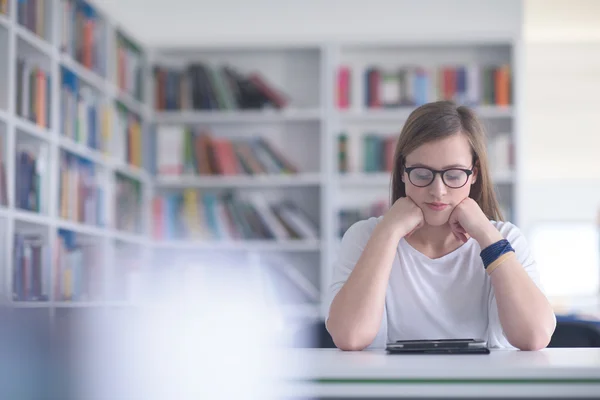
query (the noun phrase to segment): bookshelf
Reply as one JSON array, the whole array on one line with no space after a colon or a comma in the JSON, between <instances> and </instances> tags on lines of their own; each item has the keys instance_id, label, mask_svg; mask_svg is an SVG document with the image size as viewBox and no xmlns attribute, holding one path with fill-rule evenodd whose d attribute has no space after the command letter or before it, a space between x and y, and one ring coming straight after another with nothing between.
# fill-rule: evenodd
<instances>
[{"instance_id":1,"label":"bookshelf","mask_svg":"<svg viewBox=\"0 0 600 400\"><path fill-rule=\"evenodd\" d=\"M380 215L389 203L390 171L395 141L401 130L402 125L416 105L439 99L451 99L472 107L485 124L488 134L488 146L492 175L505 217L517 223L517 199L518 143L516 113L518 98L515 92L515 77L518 70L517 43L510 39L498 39L475 42L471 40L440 38L439 42L407 43L401 42L373 45L347 44L338 46L334 53L335 85L337 91L333 100L336 105L332 117L335 121L336 148L343 149L344 156L336 162L335 171L342 171L336 175L336 210L344 212L334 230L338 236L357 219ZM401 90L396 89L399 81Z\"/></svg>"},{"instance_id":2,"label":"bookshelf","mask_svg":"<svg viewBox=\"0 0 600 400\"><path fill-rule=\"evenodd\" d=\"M149 109L130 82L135 74L122 75L133 54L122 57L119 66L108 64L123 52L119 46L126 36L110 19L85 2L66 0L8 0L8 13L0 16L0 49L6 55L0 62L0 209L2 254L1 303L15 308L36 309L52 317L60 309L95 307L120 307L130 304L128 285L132 285L129 274L137 264L147 262L151 248L148 221L152 179L148 169L149 160L141 154L147 140L145 129L148 125ZM143 60L136 68L137 74L146 74L147 64Z\"/></svg>"},{"instance_id":3,"label":"bookshelf","mask_svg":"<svg viewBox=\"0 0 600 400\"><path fill-rule=\"evenodd\" d=\"M0 280L4 300L22 308L69 309L130 306L138 272L145 267L209 262L215 267L235 265L260 265L264 269L267 292L281 301L281 311L291 318L315 318L325 315L324 300L341 234L355 219L383 213L389 199L390 174L383 165L374 166L365 151L367 141L385 159L385 143L392 143L414 106L410 100L429 101L447 96L463 100L468 96L455 81L463 66L480 68L480 77L508 64L511 72L510 101L495 101L481 79L474 108L489 129L493 174L502 204L510 219L518 223L519 175L518 91L514 90L519 70L518 43L511 37L476 39L459 37L416 42L405 39L375 43L330 42L306 44L222 46L181 49L145 49L120 27L88 3L68 0L46 0L43 16L36 17L34 32L19 21L17 0L10 0L8 15L0 15L0 49L10 56L0 61L0 139L7 203L0 207L1 232L5 268ZM95 281L93 295L74 287L67 293L51 285L45 300L13 301L14 267L18 254L13 251L16 233L23 236L22 254L42 253L41 262L49 283L66 282L54 258L71 260L95 253L93 267L73 267L67 280ZM41 79L35 86L47 98L45 114L29 112L30 101L16 95L31 70ZM22 170L41 178L39 201L31 206L25 188L17 182ZM416 79L407 99L396 105L381 106L399 94L389 88L389 80ZM369 93L366 82L369 70L375 82L388 82L381 98ZM419 68L455 83L452 92L438 80L424 81ZM346 135L345 172L340 171L340 133ZM82 208L80 196L93 197ZM75 23L74 14L89 24Z\"/></svg>"},{"instance_id":4,"label":"bookshelf","mask_svg":"<svg viewBox=\"0 0 600 400\"><path fill-rule=\"evenodd\" d=\"M203 233L181 238L165 237L164 232L155 232L154 249L156 255L176 260L182 252L193 259L202 259L209 253L219 260L234 256L246 266L260 265L265 278L265 292L279 303L282 314L291 319L318 318L321 287L320 266L325 262L327 232L322 220L328 209L325 205L329 199L326 109L323 94L325 76L322 47L318 46L263 47L229 48L183 50L171 49L155 49L153 56L152 106L155 126L157 159L154 193L159 202L153 220L164 227L166 221L173 220L173 214L164 215L173 195L181 195L186 221L198 219L197 212L205 216ZM211 204L216 201L216 211L204 201L194 213L187 212L192 190ZM267 85L275 93L268 100L248 88L250 82ZM222 165L217 161L208 168L197 161L209 157L225 160ZM274 235L264 235L256 216L266 222ZM192 149L193 156L185 163L184 149ZM215 268L227 267L227 259L222 266L215 262ZM218 204L225 204L225 215ZM293 228L281 231L281 225ZM193 232L195 227L188 227L187 232ZM224 230L229 231L227 235L218 234ZM193 88L183 92L182 87ZM234 206L228 206L232 197Z\"/></svg>"}]
</instances>

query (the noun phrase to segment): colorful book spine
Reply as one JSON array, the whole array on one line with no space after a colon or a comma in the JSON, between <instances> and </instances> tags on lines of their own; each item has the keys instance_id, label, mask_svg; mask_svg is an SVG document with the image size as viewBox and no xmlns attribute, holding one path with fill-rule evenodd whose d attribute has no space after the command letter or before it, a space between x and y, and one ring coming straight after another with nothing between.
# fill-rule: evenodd
<instances>
[{"instance_id":1,"label":"colorful book spine","mask_svg":"<svg viewBox=\"0 0 600 400\"><path fill-rule=\"evenodd\" d=\"M204 175L222 175L227 176L269 174L295 174L299 172L298 166L284 153L282 149L263 137L248 139L233 139L222 137L214 137L211 133L204 130L194 130L180 126L160 126L157 131L156 168L159 176Z\"/></svg>"},{"instance_id":2,"label":"colorful book spine","mask_svg":"<svg viewBox=\"0 0 600 400\"><path fill-rule=\"evenodd\" d=\"M365 108L372 109L406 107L418 106L435 100L450 100L462 104L473 106L481 105L508 106L512 104L512 83L511 68L509 64L486 65L441 65L433 68L420 66L404 66L383 69L377 66L367 66L361 80L364 86L363 97L358 103ZM336 101L338 109L342 110L347 108L356 100L351 98L349 87L351 73L347 66L339 66L337 73L337 79L335 91L337 95Z\"/></svg>"},{"instance_id":3,"label":"colorful book spine","mask_svg":"<svg viewBox=\"0 0 600 400\"><path fill-rule=\"evenodd\" d=\"M98 182L94 164L88 160L63 151L60 158L59 173L59 208L58 213L61 218L80 223L103 227L107 226L104 203L104 192L102 187Z\"/></svg>"},{"instance_id":4,"label":"colorful book spine","mask_svg":"<svg viewBox=\"0 0 600 400\"><path fill-rule=\"evenodd\" d=\"M34 63L28 60L19 59L17 63L17 83L16 110L18 115L42 127L50 128L50 108L51 86L51 79L49 73L42 69Z\"/></svg>"},{"instance_id":5,"label":"colorful book spine","mask_svg":"<svg viewBox=\"0 0 600 400\"><path fill-rule=\"evenodd\" d=\"M140 182L123 174L117 173L115 176L115 183L116 187L115 191L114 206L115 213L113 217L114 227L118 230L136 234L141 233L143 224L141 211L142 209L142 199L141 186Z\"/></svg>"},{"instance_id":6,"label":"colorful book spine","mask_svg":"<svg viewBox=\"0 0 600 400\"><path fill-rule=\"evenodd\" d=\"M49 301L51 293L51 259L50 248L44 241L43 236L27 234L15 233L14 238L12 280L12 286L13 300L18 301Z\"/></svg>"},{"instance_id":7,"label":"colorful book spine","mask_svg":"<svg viewBox=\"0 0 600 400\"><path fill-rule=\"evenodd\" d=\"M44 174L47 169L47 158L43 146L38 148L25 143L17 143L17 149L15 175L15 197L16 207L25 210L41 213L45 212L45 200L41 195L46 184L44 181L48 177Z\"/></svg>"},{"instance_id":8,"label":"colorful book spine","mask_svg":"<svg viewBox=\"0 0 600 400\"><path fill-rule=\"evenodd\" d=\"M114 59L116 63L116 81L117 87L126 93L140 101L143 97L143 74L144 56L140 48L137 46L122 33L116 31L115 43L116 41L115 51L116 53Z\"/></svg>"},{"instance_id":9,"label":"colorful book spine","mask_svg":"<svg viewBox=\"0 0 600 400\"><path fill-rule=\"evenodd\" d=\"M105 137L100 133L102 107L100 101L100 96L98 92L85 84L73 73L69 70L63 67L62 71L61 104L61 134L94 150L102 150L106 148Z\"/></svg>"},{"instance_id":10,"label":"colorful book spine","mask_svg":"<svg viewBox=\"0 0 600 400\"><path fill-rule=\"evenodd\" d=\"M105 34L106 28L104 20L100 17L94 8L87 2L80 0L63 0L60 5L61 9L62 22L61 39L61 51L69 55L74 59L85 67L93 71L102 76L106 76L106 36Z\"/></svg>"},{"instance_id":11,"label":"colorful book spine","mask_svg":"<svg viewBox=\"0 0 600 400\"><path fill-rule=\"evenodd\" d=\"M143 136L141 119L137 114L133 113L125 106L121 103L117 102L115 108L115 118L110 120L114 123L111 138L113 142L112 146L112 154L119 162L138 167L142 167L144 162L143 155Z\"/></svg>"},{"instance_id":12,"label":"colorful book spine","mask_svg":"<svg viewBox=\"0 0 600 400\"><path fill-rule=\"evenodd\" d=\"M341 66L338 70L337 77L337 88L336 92L337 98L337 104L339 109L347 109L350 107L351 97L351 71L349 67L345 66Z\"/></svg>"},{"instance_id":13,"label":"colorful book spine","mask_svg":"<svg viewBox=\"0 0 600 400\"><path fill-rule=\"evenodd\" d=\"M104 262L101 244L86 240L75 232L59 229L57 237L57 242L54 248L54 280L53 285L54 299L61 301L95 301L102 300L104 296L103 262Z\"/></svg>"},{"instance_id":14,"label":"colorful book spine","mask_svg":"<svg viewBox=\"0 0 600 400\"><path fill-rule=\"evenodd\" d=\"M188 189L181 193L171 193L155 197L153 201L153 234L156 239L183 240L235 240L256 239L260 240L317 239L319 235L319 229L313 218L309 216L297 205L289 201L269 202L259 192L249 196L239 196L232 192L218 193Z\"/></svg>"},{"instance_id":15,"label":"colorful book spine","mask_svg":"<svg viewBox=\"0 0 600 400\"><path fill-rule=\"evenodd\" d=\"M47 24L47 13L51 12L51 8L48 0L17 0L17 19L18 23L42 38L48 38L49 24Z\"/></svg>"},{"instance_id":16,"label":"colorful book spine","mask_svg":"<svg viewBox=\"0 0 600 400\"><path fill-rule=\"evenodd\" d=\"M367 173L386 172L391 172L394 167L394 161L395 149L398 138L398 135L386 135L371 133L364 134L358 150L360 153L353 152L354 148L352 147L351 138L345 133L341 133L338 137L338 172L342 173L353 172L363 172ZM361 158L355 161L354 157Z\"/></svg>"},{"instance_id":17,"label":"colorful book spine","mask_svg":"<svg viewBox=\"0 0 600 400\"><path fill-rule=\"evenodd\" d=\"M4 206L8 206L8 192L7 186L6 163L7 155L5 152L5 138L3 135L0 139L0 205Z\"/></svg>"},{"instance_id":18,"label":"colorful book spine","mask_svg":"<svg viewBox=\"0 0 600 400\"><path fill-rule=\"evenodd\" d=\"M389 207L389 200L380 200L363 207L345 208L339 210L338 215L338 237L342 237L349 228L356 222L373 217L378 217L383 215Z\"/></svg>"},{"instance_id":19,"label":"colorful book spine","mask_svg":"<svg viewBox=\"0 0 600 400\"><path fill-rule=\"evenodd\" d=\"M260 73L243 74L230 66L215 66L202 63L194 63L185 68L177 68L158 66L153 67L154 93L154 106L156 110L162 111L185 110L189 109L203 110L261 109L267 106L281 110L289 104L289 98L282 89L275 86L267 77Z\"/></svg>"}]
</instances>

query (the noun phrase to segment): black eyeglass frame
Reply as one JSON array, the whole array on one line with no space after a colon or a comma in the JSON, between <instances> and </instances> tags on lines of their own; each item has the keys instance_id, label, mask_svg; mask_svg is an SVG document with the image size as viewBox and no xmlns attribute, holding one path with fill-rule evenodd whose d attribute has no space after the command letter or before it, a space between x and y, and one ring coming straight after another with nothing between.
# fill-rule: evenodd
<instances>
[{"instance_id":1,"label":"black eyeglass frame","mask_svg":"<svg viewBox=\"0 0 600 400\"><path fill-rule=\"evenodd\" d=\"M450 168L445 170L436 170L429 168L420 166L416 167L406 167L405 165L404 170L408 176L410 183L417 187L421 188L426 187L432 184L435 180L437 174L440 174L443 182L446 186L452 189L458 189L464 187L467 183L469 178L473 173L473 169L454 168ZM433 173L432 179L428 184L424 185L417 185L413 183L410 177L410 172L416 169L425 169ZM445 180L444 174L449 171L461 171L467 173L467 178L462 185L457 187L448 185Z\"/></svg>"}]
</instances>

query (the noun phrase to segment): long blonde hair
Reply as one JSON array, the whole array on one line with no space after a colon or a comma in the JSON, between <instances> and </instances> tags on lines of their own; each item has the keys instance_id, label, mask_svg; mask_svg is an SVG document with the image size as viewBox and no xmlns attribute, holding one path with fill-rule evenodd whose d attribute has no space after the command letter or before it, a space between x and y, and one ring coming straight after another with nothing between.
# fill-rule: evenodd
<instances>
[{"instance_id":1,"label":"long blonde hair","mask_svg":"<svg viewBox=\"0 0 600 400\"><path fill-rule=\"evenodd\" d=\"M392 178L391 205L401 197L406 197L405 184L402 180L406 156L423 144L461 133L467 137L471 148L474 168L478 169L478 176L475 183L471 187L469 196L476 201L486 216L491 220L502 221L503 219L489 171L486 147L486 136L484 127L471 109L465 106L460 106L450 101L438 101L425 104L415 109L409 116L401 132L395 151Z\"/></svg>"}]
</instances>

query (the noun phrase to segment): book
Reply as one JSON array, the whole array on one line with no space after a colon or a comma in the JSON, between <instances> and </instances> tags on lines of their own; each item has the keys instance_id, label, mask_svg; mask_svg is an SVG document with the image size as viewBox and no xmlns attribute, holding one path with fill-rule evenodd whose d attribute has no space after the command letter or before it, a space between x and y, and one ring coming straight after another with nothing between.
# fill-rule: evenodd
<instances>
[{"instance_id":1,"label":"book","mask_svg":"<svg viewBox=\"0 0 600 400\"><path fill-rule=\"evenodd\" d=\"M356 141L356 138L349 137L346 133L343 132L338 135L338 172L342 173L355 172L375 173L378 172L392 172L394 167L394 157L396 144L398 139L398 135L381 134L370 132L365 133L362 137L362 144L354 149L351 142ZM355 157L360 158L360 163L352 159ZM351 149L357 150L359 153L351 151ZM353 169L351 165L355 166Z\"/></svg>"},{"instance_id":2,"label":"book","mask_svg":"<svg viewBox=\"0 0 600 400\"><path fill-rule=\"evenodd\" d=\"M229 65L214 66L203 63L194 63L184 68L174 68L157 65L153 67L154 90L154 108L159 111L192 110L225 110L270 108L281 109L286 107L290 102L289 97L280 89L275 87L264 74L257 71L246 74L242 74L233 67Z\"/></svg>"},{"instance_id":3,"label":"book","mask_svg":"<svg viewBox=\"0 0 600 400\"><path fill-rule=\"evenodd\" d=\"M116 82L117 87L121 90L139 101L143 99L144 92L143 89L143 68L145 61L144 54L139 46L138 46L127 36L122 31L118 30L115 33L115 52L113 60L115 60Z\"/></svg>"},{"instance_id":4,"label":"book","mask_svg":"<svg viewBox=\"0 0 600 400\"><path fill-rule=\"evenodd\" d=\"M238 138L216 137L210 132L204 129L191 129L185 126L162 125L157 128L157 139L156 166L159 176L204 176L208 175L229 176L272 174L274 175L287 174L292 175L300 172L297 166L282 150L265 137L249 138Z\"/></svg>"},{"instance_id":5,"label":"book","mask_svg":"<svg viewBox=\"0 0 600 400\"><path fill-rule=\"evenodd\" d=\"M20 58L17 62L17 71L16 110L18 115L42 127L46 128L50 128L51 118L50 108L51 100L51 79L49 73L30 60Z\"/></svg>"},{"instance_id":6,"label":"book","mask_svg":"<svg viewBox=\"0 0 600 400\"><path fill-rule=\"evenodd\" d=\"M49 26L46 22L46 13L51 11L51 6L47 4L47 0L17 0L17 19L18 23L37 35L47 40L49 34L48 30Z\"/></svg>"},{"instance_id":7,"label":"book","mask_svg":"<svg viewBox=\"0 0 600 400\"><path fill-rule=\"evenodd\" d=\"M105 214L104 191L103 186L99 184L95 165L90 161L78 156L63 151L60 155L59 170L59 190L58 215L63 219L86 224L102 227L107 227L107 217Z\"/></svg>"},{"instance_id":8,"label":"book","mask_svg":"<svg viewBox=\"0 0 600 400\"><path fill-rule=\"evenodd\" d=\"M296 204L289 200L270 201L259 192L244 194L232 191L217 192L206 190L187 189L182 193L171 193L155 196L152 203L153 233L155 239L184 240L246 240L257 239L261 240L308 239L317 239L319 235L317 224Z\"/></svg>"},{"instance_id":9,"label":"book","mask_svg":"<svg viewBox=\"0 0 600 400\"><path fill-rule=\"evenodd\" d=\"M12 288L13 300L18 301L49 301L51 293L50 280L51 261L50 248L42 235L28 234L18 232L14 234L12 280Z\"/></svg>"},{"instance_id":10,"label":"book","mask_svg":"<svg viewBox=\"0 0 600 400\"><path fill-rule=\"evenodd\" d=\"M103 268L104 256L101 242L90 241L83 236L68 230L58 229L57 242L53 247L54 255L54 280L53 284L54 298L59 301L98 301L104 299L104 284Z\"/></svg>"},{"instance_id":11,"label":"book","mask_svg":"<svg viewBox=\"0 0 600 400\"><path fill-rule=\"evenodd\" d=\"M121 173L115 173L115 188L114 207L115 213L113 217L114 225L115 229L129 233L138 234L142 233L143 224L142 217L142 202L141 183L137 180Z\"/></svg>"},{"instance_id":12,"label":"book","mask_svg":"<svg viewBox=\"0 0 600 400\"><path fill-rule=\"evenodd\" d=\"M435 100L451 100L461 104L472 106L481 105L508 106L512 104L512 80L510 64L482 65L472 63L463 65L440 65L432 67L428 67L417 65L404 65L382 68L376 65L366 65L362 81L364 86L364 98L357 102L367 109L393 108L418 106ZM357 100L352 98L349 88L351 72L347 66L338 67L335 91L337 107L341 110L346 109Z\"/></svg>"},{"instance_id":13,"label":"book","mask_svg":"<svg viewBox=\"0 0 600 400\"><path fill-rule=\"evenodd\" d=\"M338 237L342 238L346 231L355 223L359 221L368 219L368 218L381 216L386 212L389 207L389 200L383 199L361 207L345 207L338 210Z\"/></svg>"}]
</instances>

